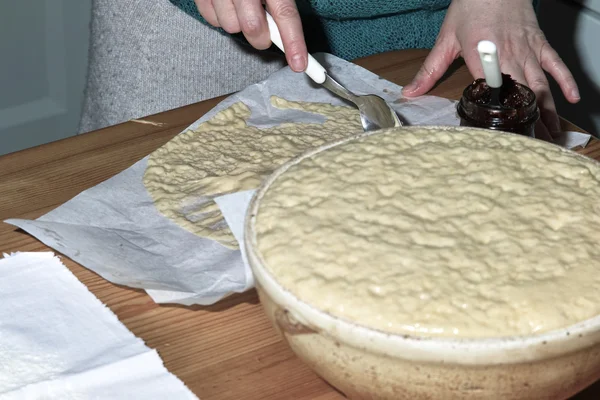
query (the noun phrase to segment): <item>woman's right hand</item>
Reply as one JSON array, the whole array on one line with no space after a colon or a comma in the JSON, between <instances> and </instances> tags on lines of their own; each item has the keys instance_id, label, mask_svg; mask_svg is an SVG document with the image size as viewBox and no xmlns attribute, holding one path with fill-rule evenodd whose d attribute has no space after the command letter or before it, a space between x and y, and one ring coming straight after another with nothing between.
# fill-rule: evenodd
<instances>
[{"instance_id":1,"label":"woman's right hand","mask_svg":"<svg viewBox=\"0 0 600 400\"><path fill-rule=\"evenodd\" d=\"M220 27L227 32L231 34L242 32L250 44L255 48L261 50L269 48L271 44L267 22L261 0L195 0L198 10L207 22L216 27ZM308 55L299 13L294 0L265 0L267 9L272 15L280 31L286 55L287 62L294 71L301 72L307 68Z\"/></svg>"}]
</instances>

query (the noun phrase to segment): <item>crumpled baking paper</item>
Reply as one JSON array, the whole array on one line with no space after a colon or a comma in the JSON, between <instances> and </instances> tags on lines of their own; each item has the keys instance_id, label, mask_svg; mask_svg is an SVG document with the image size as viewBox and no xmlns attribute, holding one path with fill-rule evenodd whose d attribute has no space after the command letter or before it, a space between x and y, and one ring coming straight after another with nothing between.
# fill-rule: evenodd
<instances>
[{"instance_id":1,"label":"crumpled baking paper","mask_svg":"<svg viewBox=\"0 0 600 400\"><path fill-rule=\"evenodd\" d=\"M114 177L83 192L71 200L36 220L10 219L5 222L18 226L46 244L114 283L144 289L158 303L211 304L232 293L245 291L254 286L252 274L243 261L239 250L231 250L212 240L199 237L181 228L158 212L142 181L147 162L147 157ZM324 121L321 116L296 110L279 110L270 106L270 97L274 95L293 101L318 102L345 105L344 101L314 83L303 74L298 74L285 67L265 80L229 97L188 128L194 128L236 102L243 101L253 112L248 123L262 129L286 122L314 123ZM407 125L458 125L455 102L435 96L424 96L414 99L402 98L400 87L358 66L328 54L316 55L335 79L357 94L378 94L391 104Z\"/></svg>"}]
</instances>

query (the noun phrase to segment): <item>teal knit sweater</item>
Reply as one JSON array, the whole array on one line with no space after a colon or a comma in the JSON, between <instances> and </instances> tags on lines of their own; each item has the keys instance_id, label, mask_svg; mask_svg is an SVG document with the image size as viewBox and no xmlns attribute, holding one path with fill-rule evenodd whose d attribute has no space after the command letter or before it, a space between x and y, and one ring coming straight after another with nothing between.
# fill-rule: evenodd
<instances>
[{"instance_id":1,"label":"teal knit sweater","mask_svg":"<svg viewBox=\"0 0 600 400\"><path fill-rule=\"evenodd\" d=\"M302 17L307 44L310 52L326 51L344 59L349 60L387 51L414 48L429 48L433 46L451 0L296 0ZM175 5L202 22L207 23L200 15L193 0L169 0ZM244 38L240 35L235 36L239 38Z\"/></svg>"},{"instance_id":2,"label":"teal knit sweater","mask_svg":"<svg viewBox=\"0 0 600 400\"><path fill-rule=\"evenodd\" d=\"M309 52L326 51L347 60L392 50L411 48L431 48L435 41L437 34L445 16L450 0L300 0L296 1L302 17ZM169 0L174 4L192 16L206 23L199 13L193 0Z\"/></svg>"}]
</instances>

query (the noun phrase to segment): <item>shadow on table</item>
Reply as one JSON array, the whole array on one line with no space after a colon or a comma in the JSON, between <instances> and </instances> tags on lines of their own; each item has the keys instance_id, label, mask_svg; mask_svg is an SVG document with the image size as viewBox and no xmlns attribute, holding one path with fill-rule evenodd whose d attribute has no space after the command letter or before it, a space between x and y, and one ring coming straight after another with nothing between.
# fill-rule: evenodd
<instances>
[{"instance_id":1,"label":"shadow on table","mask_svg":"<svg viewBox=\"0 0 600 400\"><path fill-rule=\"evenodd\" d=\"M219 301L215 304L206 306L196 305L189 306L178 304L160 304L159 307L172 308L183 308L187 310L198 311L220 312L239 305L245 303L253 305L259 305L259 299L256 290L253 289L246 292L233 294Z\"/></svg>"}]
</instances>

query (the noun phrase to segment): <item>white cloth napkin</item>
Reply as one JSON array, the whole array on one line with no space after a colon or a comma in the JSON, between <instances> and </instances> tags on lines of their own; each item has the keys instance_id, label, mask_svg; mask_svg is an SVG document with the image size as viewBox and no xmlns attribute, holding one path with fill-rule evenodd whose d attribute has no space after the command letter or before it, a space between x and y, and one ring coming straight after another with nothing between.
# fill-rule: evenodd
<instances>
[{"instance_id":1,"label":"white cloth napkin","mask_svg":"<svg viewBox=\"0 0 600 400\"><path fill-rule=\"evenodd\" d=\"M145 346L142 340L134 336L51 252L37 253L17 253L0 260L0 400L17 399L21 400L54 399L197 399L179 379L166 370L157 352Z\"/></svg>"}]
</instances>

